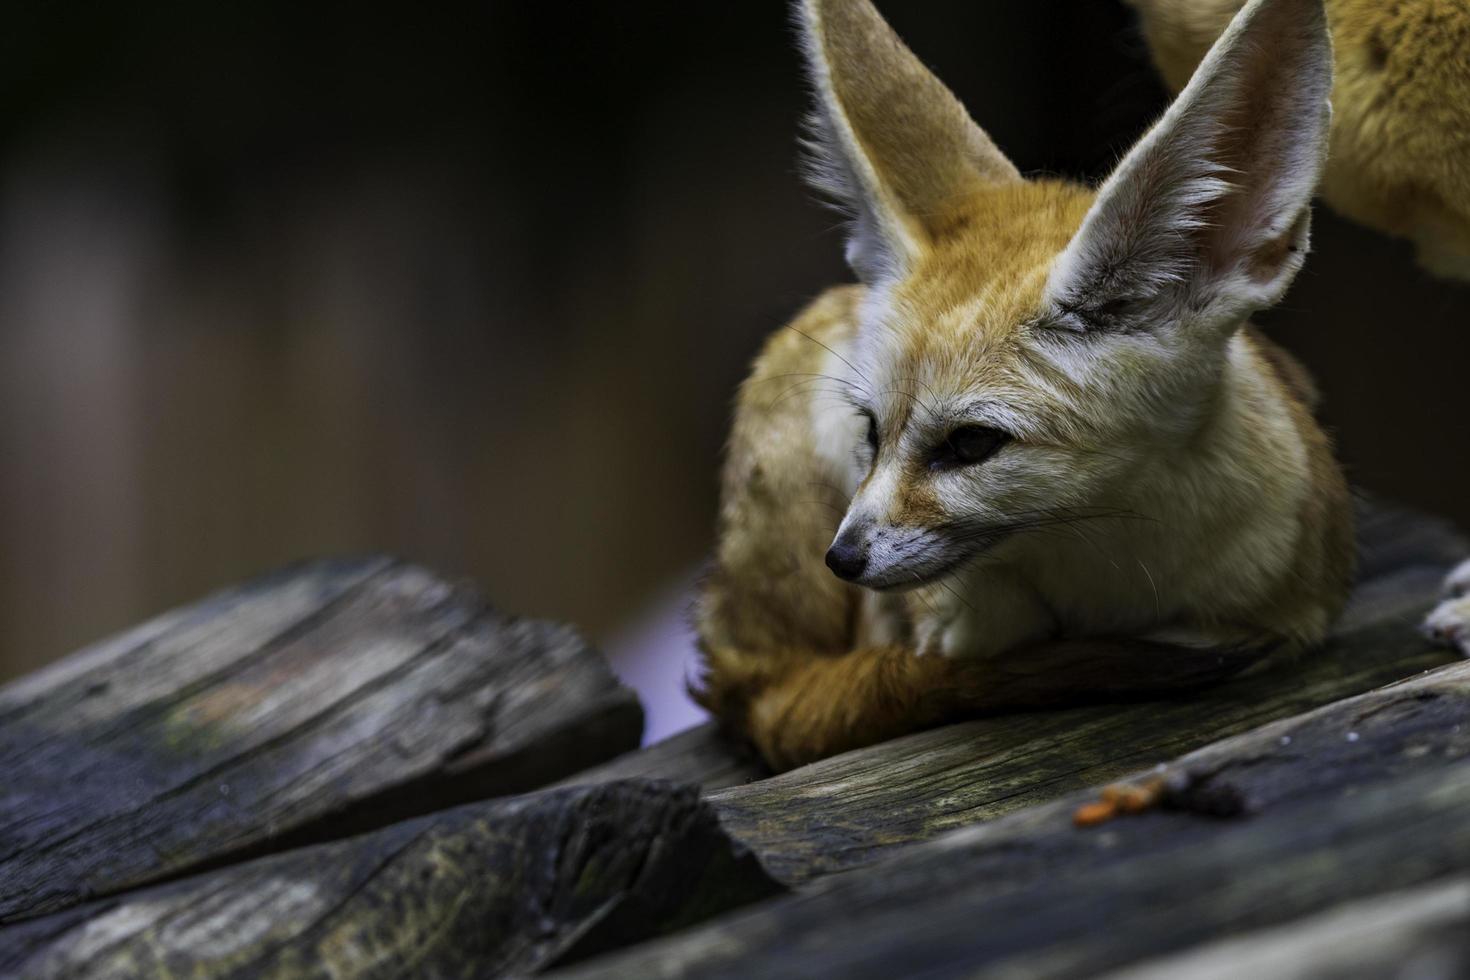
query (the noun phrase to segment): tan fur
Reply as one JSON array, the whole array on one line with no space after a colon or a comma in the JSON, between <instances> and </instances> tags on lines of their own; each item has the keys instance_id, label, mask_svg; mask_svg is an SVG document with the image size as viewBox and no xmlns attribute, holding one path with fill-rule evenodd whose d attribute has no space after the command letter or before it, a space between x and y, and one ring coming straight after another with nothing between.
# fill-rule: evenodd
<instances>
[{"instance_id":1,"label":"tan fur","mask_svg":"<svg viewBox=\"0 0 1470 980\"><path fill-rule=\"evenodd\" d=\"M995 705L995 681L1005 670L1042 672L1076 654L1079 640L1119 637L1155 658L1191 648L1295 652L1320 641L1345 598L1352 567L1351 509L1344 481L1310 407L1316 396L1303 369L1252 329L1077 339L1047 322L1059 262L1098 200L1091 189L1059 181L1022 181L985 155L969 169L947 170L942 148L982 146L971 136L941 139L938 168L903 182L886 175L892 167L924 167L914 136L971 124L936 82L897 119L868 108L896 156L872 155L876 142L855 131L875 186L923 188L923 220L877 215L903 227L896 271L872 285L832 289L769 340L740 391L724 470L717 558L695 609L707 669L695 695L729 726L751 738L772 765L783 768ZM858 515L897 535L930 531L973 506L1014 516L1067 508L1101 518L1048 524L1010 534L971 560L918 579L907 591L878 591L841 582L822 561L837 528ZM921 450L970 410L997 413L1017 435L1017 443L971 476L934 473ZM839 12L892 56L868 0L807 0L814 22ZM860 461L866 425L850 401L873 405L880 440L876 458ZM832 98L864 104L891 87L881 79ZM989 481L979 505L966 498L979 478ZM899 57L901 88L914 62ZM937 117L913 119L934 103Z\"/></svg>"},{"instance_id":2,"label":"tan fur","mask_svg":"<svg viewBox=\"0 0 1470 980\"><path fill-rule=\"evenodd\" d=\"M1326 7L1335 43L1334 115L1329 163L1321 194L1336 210L1371 227L1416 242L1422 264L1438 274L1470 279L1470 4L1460 0L1327 0ZM1139 10L1154 60L1167 83L1177 91L1186 83L1198 62L1245 0L1127 0Z\"/></svg>"}]
</instances>

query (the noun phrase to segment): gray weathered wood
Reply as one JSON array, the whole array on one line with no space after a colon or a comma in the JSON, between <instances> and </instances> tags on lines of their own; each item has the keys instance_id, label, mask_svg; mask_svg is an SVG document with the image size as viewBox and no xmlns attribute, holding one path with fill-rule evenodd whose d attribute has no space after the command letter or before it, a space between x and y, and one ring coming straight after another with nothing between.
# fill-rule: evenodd
<instances>
[{"instance_id":1,"label":"gray weathered wood","mask_svg":"<svg viewBox=\"0 0 1470 980\"><path fill-rule=\"evenodd\" d=\"M1365 980L1388 977L1420 978L1435 980L1470 976L1470 877L1455 877L1450 880L1349 903L1301 921L1254 931L1109 973L1107 980L1234 980L1241 977L1291 978L1295 980Z\"/></svg>"},{"instance_id":2,"label":"gray weathered wood","mask_svg":"<svg viewBox=\"0 0 1470 980\"><path fill-rule=\"evenodd\" d=\"M735 742L712 721L693 727L640 750L628 753L601 765L567 778L563 784L575 785L629 778L653 778L700 784L706 791L747 784L769 776L770 772L752 750Z\"/></svg>"},{"instance_id":3,"label":"gray weathered wood","mask_svg":"<svg viewBox=\"0 0 1470 980\"><path fill-rule=\"evenodd\" d=\"M552 791L458 808L339 842L318 845L107 899L0 929L0 975L30 978L110 978L127 976L254 977L441 977L526 972L661 933L778 890L751 856L730 843L694 787L638 781Z\"/></svg>"},{"instance_id":4,"label":"gray weathered wood","mask_svg":"<svg viewBox=\"0 0 1470 980\"><path fill-rule=\"evenodd\" d=\"M196 868L371 827L452 804L537 787L638 745L642 710L593 650L570 628L503 617L474 595L415 567L382 559L305 564L169 614L0 690L0 922L45 912Z\"/></svg>"},{"instance_id":5,"label":"gray weathered wood","mask_svg":"<svg viewBox=\"0 0 1470 980\"><path fill-rule=\"evenodd\" d=\"M1429 885L1436 876L1470 871L1470 770L1454 761L1470 751L1470 667L1446 670L1198 751L1173 766L1167 810L1080 832L1069 821L1080 791L1220 739L1445 663L1413 627L1464 544L1439 523L1381 508L1365 515L1363 577L1330 649L1299 665L1167 700L995 717L902 739L771 779L709 725L637 753L637 704L573 632L504 618L420 569L381 561L310 564L169 615L0 692L0 920L0 975L93 976L165 971L203 975L456 975L535 970L671 929L772 891L772 881L713 829L711 809L786 882L806 882L807 892L596 964L613 975L888 975L918 971L1085 975L1134 965L1162 969L1200 943L1328 911L1336 902ZM573 788L397 820L562 779ZM710 811L697 806L697 792L608 780L661 775L704 784ZM1233 878L1243 860L1267 869L1262 885ZM1408 852L1394 821L1431 844ZM1438 937L1439 919L1415 925Z\"/></svg>"},{"instance_id":6,"label":"gray weathered wood","mask_svg":"<svg viewBox=\"0 0 1470 980\"><path fill-rule=\"evenodd\" d=\"M1158 774L1170 788L1161 808L1096 827L1077 828L1071 814L1094 793L1083 793L951 834L872 867L826 879L802 895L778 899L677 936L590 963L574 975L585 977L887 977L892 975L1086 977L1177 952L1236 933L1272 927L1357 900L1470 872L1470 663L1457 665L1256 730L1184 757Z\"/></svg>"},{"instance_id":7,"label":"gray weathered wood","mask_svg":"<svg viewBox=\"0 0 1470 980\"><path fill-rule=\"evenodd\" d=\"M1329 646L1300 662L1191 694L1155 701L999 716L928 731L822 761L774 778L712 793L711 799L729 830L754 849L777 877L791 884L867 863L893 850L961 826L1000 816L1174 757L1215 740L1369 690L1453 660L1454 653L1432 647L1414 627L1435 596L1444 571L1462 553L1459 539L1437 522L1381 508L1365 518L1365 577Z\"/></svg>"}]
</instances>

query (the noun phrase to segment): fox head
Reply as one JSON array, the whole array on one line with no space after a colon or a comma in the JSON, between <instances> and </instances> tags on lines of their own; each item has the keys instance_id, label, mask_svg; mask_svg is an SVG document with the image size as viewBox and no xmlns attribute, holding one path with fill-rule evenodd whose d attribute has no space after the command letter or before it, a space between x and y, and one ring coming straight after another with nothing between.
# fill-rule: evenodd
<instances>
[{"instance_id":1,"label":"fox head","mask_svg":"<svg viewBox=\"0 0 1470 980\"><path fill-rule=\"evenodd\" d=\"M1125 503L1139 474L1188 452L1202 429L1219 422L1216 406L1227 377L1247 369L1236 337L1248 314L1277 302L1302 263L1308 245L1310 200L1323 166L1329 118L1332 52L1320 0L1254 0L1236 17L1175 102L1096 191L1060 181L1026 181L952 95L901 42L868 0L801 0L798 13L817 101L810 144L813 182L851 217L846 258L867 289L854 346L832 355L855 413L842 431L854 448L854 494L826 559L838 576L874 588L904 588L942 577L1014 531L1043 525L1079 508Z\"/></svg>"}]
</instances>

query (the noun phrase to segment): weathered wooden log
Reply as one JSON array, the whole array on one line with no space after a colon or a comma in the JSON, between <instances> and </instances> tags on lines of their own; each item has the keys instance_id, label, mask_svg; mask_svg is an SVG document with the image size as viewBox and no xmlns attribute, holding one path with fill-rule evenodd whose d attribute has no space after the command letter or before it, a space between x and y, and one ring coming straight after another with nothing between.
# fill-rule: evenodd
<instances>
[{"instance_id":1,"label":"weathered wooden log","mask_svg":"<svg viewBox=\"0 0 1470 980\"><path fill-rule=\"evenodd\" d=\"M743 785L770 776L770 772L750 748L739 743L723 732L717 723L707 721L638 751L628 753L604 764L574 775L562 782L567 785L587 784L629 778L651 778L700 784L707 792L727 787Z\"/></svg>"},{"instance_id":2,"label":"weathered wooden log","mask_svg":"<svg viewBox=\"0 0 1470 980\"><path fill-rule=\"evenodd\" d=\"M1270 725L1197 752L1153 774L1169 787L1159 808L1088 829L1074 826L1073 814L1092 794L1080 794L948 835L872 867L822 880L805 894L772 901L672 938L588 963L576 977L885 977L893 975L1083 977L1176 953L1197 944L1323 912L1339 904L1470 872L1470 664L1459 665Z\"/></svg>"},{"instance_id":3,"label":"weathered wooden log","mask_svg":"<svg viewBox=\"0 0 1470 980\"><path fill-rule=\"evenodd\" d=\"M714 792L709 797L730 832L753 849L777 878L791 884L869 863L897 849L951 830L1043 803L1080 788L1113 780L1217 739L1351 695L1444 663L1449 656L1430 648L1406 625L1336 644L1331 656L1284 673L1264 674L1174 701L1003 716L925 732L829 759L778 777Z\"/></svg>"},{"instance_id":4,"label":"weathered wooden log","mask_svg":"<svg viewBox=\"0 0 1470 980\"><path fill-rule=\"evenodd\" d=\"M1109 973L1107 980L1235 980L1240 977L1290 977L1299 980L1373 980L1388 977L1439 979L1470 977L1470 877L1456 877L1447 881L1352 902L1305 920L1259 930Z\"/></svg>"},{"instance_id":5,"label":"weathered wooden log","mask_svg":"<svg viewBox=\"0 0 1470 980\"><path fill-rule=\"evenodd\" d=\"M637 746L643 720L635 696L617 683L600 657L569 628L507 617L422 569L385 560L305 564L159 618L0 691L0 922L33 915L199 868L385 824L457 803L533 788Z\"/></svg>"},{"instance_id":6,"label":"weathered wooden log","mask_svg":"<svg viewBox=\"0 0 1470 980\"><path fill-rule=\"evenodd\" d=\"M659 934L779 890L750 855L731 843L693 787L633 780L468 805L354 838L277 855L103 900L0 929L0 975L33 978L109 978L129 976L252 977L459 977L530 971Z\"/></svg>"}]
</instances>

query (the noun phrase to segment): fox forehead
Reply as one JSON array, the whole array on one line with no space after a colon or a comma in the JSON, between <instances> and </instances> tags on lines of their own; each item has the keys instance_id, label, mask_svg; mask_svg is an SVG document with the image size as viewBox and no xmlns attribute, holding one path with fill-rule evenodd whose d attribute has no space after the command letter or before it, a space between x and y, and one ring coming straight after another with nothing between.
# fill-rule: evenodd
<instances>
[{"instance_id":1,"label":"fox forehead","mask_svg":"<svg viewBox=\"0 0 1470 980\"><path fill-rule=\"evenodd\" d=\"M995 186L952 203L932 226L935 230L909 274L878 293L865 321L861 343L865 374L874 381L875 393L914 394L911 398L874 398L885 427L903 428L919 399L927 403L930 415L983 418L987 410L1004 417L1007 403L1032 388L1037 364L1028 354L1027 334L1042 309L1042 296L1051 266L1079 228L1095 195L1088 188L1061 181L1029 181ZM989 421L1009 429L1008 419L996 416Z\"/></svg>"}]
</instances>

